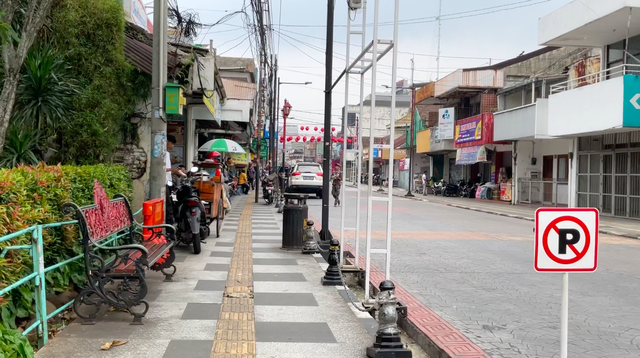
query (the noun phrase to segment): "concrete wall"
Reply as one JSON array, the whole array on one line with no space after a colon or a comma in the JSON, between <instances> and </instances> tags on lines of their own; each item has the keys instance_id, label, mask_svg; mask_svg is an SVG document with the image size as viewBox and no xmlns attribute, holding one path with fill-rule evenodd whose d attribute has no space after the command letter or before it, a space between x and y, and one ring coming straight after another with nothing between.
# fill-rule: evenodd
<instances>
[{"instance_id":1,"label":"concrete wall","mask_svg":"<svg viewBox=\"0 0 640 358\"><path fill-rule=\"evenodd\" d=\"M524 76L533 76L554 75L561 74L566 72L566 68L577 62L593 57L601 55L601 48L585 48L563 47L523 62L515 64L504 69L505 76L509 79L510 76L519 76L513 79L517 80L518 77L524 79Z\"/></svg>"},{"instance_id":2,"label":"concrete wall","mask_svg":"<svg viewBox=\"0 0 640 358\"><path fill-rule=\"evenodd\" d=\"M376 138L389 135L390 131L388 127L390 123L391 115L391 107L385 107L377 106L376 109L374 119L374 134ZM368 137L370 132L371 106L365 105L363 109L363 115L359 122L360 129L363 137ZM410 112L410 108L402 107L396 107L395 118L397 120L401 119ZM359 113L360 105L348 105L348 111ZM396 130L396 135L404 133Z\"/></svg>"}]
</instances>

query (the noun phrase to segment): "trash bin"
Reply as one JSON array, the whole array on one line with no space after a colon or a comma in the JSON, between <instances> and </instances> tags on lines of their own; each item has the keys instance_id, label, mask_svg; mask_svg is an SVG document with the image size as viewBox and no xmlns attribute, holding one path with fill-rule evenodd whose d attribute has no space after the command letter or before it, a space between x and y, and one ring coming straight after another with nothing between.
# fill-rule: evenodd
<instances>
[{"instance_id":1,"label":"trash bin","mask_svg":"<svg viewBox=\"0 0 640 358\"><path fill-rule=\"evenodd\" d=\"M304 245L303 237L304 221L308 216L308 207L305 201L308 199L308 195L295 194L284 194L285 200L283 211L283 222L282 245L282 249L302 249Z\"/></svg>"}]
</instances>

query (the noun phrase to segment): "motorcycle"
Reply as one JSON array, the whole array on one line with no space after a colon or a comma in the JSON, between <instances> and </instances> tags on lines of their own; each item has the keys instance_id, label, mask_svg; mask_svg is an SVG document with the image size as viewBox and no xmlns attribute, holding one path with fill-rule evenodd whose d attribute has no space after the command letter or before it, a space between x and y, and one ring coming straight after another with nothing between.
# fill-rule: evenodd
<instances>
[{"instance_id":1,"label":"motorcycle","mask_svg":"<svg viewBox=\"0 0 640 358\"><path fill-rule=\"evenodd\" d=\"M464 180L461 180L458 189L458 196L462 198L469 198L470 196L471 191L473 187L473 184Z\"/></svg>"},{"instance_id":2,"label":"motorcycle","mask_svg":"<svg viewBox=\"0 0 640 358\"><path fill-rule=\"evenodd\" d=\"M232 176L232 177L227 180L226 183L228 186L228 194L230 198L234 196L239 194L238 191L237 182L237 178Z\"/></svg>"},{"instance_id":3,"label":"motorcycle","mask_svg":"<svg viewBox=\"0 0 640 358\"><path fill-rule=\"evenodd\" d=\"M276 174L272 174L272 175L267 176L262 179L263 197L267 205L271 205L273 203L274 199L274 192L275 188L274 187L273 182L275 179Z\"/></svg>"},{"instance_id":4,"label":"motorcycle","mask_svg":"<svg viewBox=\"0 0 640 358\"><path fill-rule=\"evenodd\" d=\"M177 242L189 245L193 244L193 252L198 255L201 251L201 241L207 238L210 233L209 225L210 223L207 217L205 208L199 197L198 190L193 187L193 183L198 179L194 174L198 172L199 168L195 167L191 171L189 177L178 185L173 186L172 197L174 212L176 214L176 228Z\"/></svg>"},{"instance_id":5,"label":"motorcycle","mask_svg":"<svg viewBox=\"0 0 640 358\"><path fill-rule=\"evenodd\" d=\"M433 182L432 187L431 186L434 196L441 195L443 195L444 187L444 179L441 179L443 180L437 182Z\"/></svg>"},{"instance_id":6,"label":"motorcycle","mask_svg":"<svg viewBox=\"0 0 640 358\"><path fill-rule=\"evenodd\" d=\"M459 186L457 184L453 183L448 183L444 188L443 192L443 196L448 197L458 196L458 190Z\"/></svg>"}]
</instances>

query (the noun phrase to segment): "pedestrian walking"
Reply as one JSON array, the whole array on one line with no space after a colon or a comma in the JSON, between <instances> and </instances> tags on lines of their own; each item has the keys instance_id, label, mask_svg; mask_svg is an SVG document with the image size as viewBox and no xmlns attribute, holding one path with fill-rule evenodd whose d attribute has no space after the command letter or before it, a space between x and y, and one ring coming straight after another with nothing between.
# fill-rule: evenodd
<instances>
[{"instance_id":1,"label":"pedestrian walking","mask_svg":"<svg viewBox=\"0 0 640 358\"><path fill-rule=\"evenodd\" d=\"M248 179L251 190L255 190L256 178L256 172L255 168L251 163L251 165L248 171Z\"/></svg>"},{"instance_id":2,"label":"pedestrian walking","mask_svg":"<svg viewBox=\"0 0 640 358\"><path fill-rule=\"evenodd\" d=\"M427 196L428 180L427 181L428 176L427 175L427 171L424 171L423 175L422 176L422 185L423 195L426 196Z\"/></svg>"},{"instance_id":3,"label":"pedestrian walking","mask_svg":"<svg viewBox=\"0 0 640 358\"><path fill-rule=\"evenodd\" d=\"M342 181L342 176L341 169L339 165L336 165L334 172L331 176L332 188L332 195L334 198L334 207L336 206L340 206L341 204L340 200L340 196Z\"/></svg>"}]
</instances>

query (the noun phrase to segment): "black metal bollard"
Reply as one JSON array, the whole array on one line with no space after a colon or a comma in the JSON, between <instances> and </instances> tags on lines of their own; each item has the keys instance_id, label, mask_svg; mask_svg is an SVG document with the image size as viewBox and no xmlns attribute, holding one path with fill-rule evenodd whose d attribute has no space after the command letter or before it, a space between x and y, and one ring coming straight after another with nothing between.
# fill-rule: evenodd
<instances>
[{"instance_id":1,"label":"black metal bollard","mask_svg":"<svg viewBox=\"0 0 640 358\"><path fill-rule=\"evenodd\" d=\"M372 358L412 358L412 353L402 342L401 337L401 333L397 325L397 320L398 316L397 309L397 299L394 292L395 286L392 281L387 280L380 283L379 287L380 291L376 298L376 307L378 311L378 319L379 327L372 347L367 347L367 357Z\"/></svg>"},{"instance_id":2,"label":"black metal bollard","mask_svg":"<svg viewBox=\"0 0 640 358\"><path fill-rule=\"evenodd\" d=\"M321 280L323 286L336 286L343 285L342 275L339 266L339 246L340 244L338 240L334 238L330 243L330 253L328 259L328 263L329 265L326 271L325 275Z\"/></svg>"}]
</instances>

